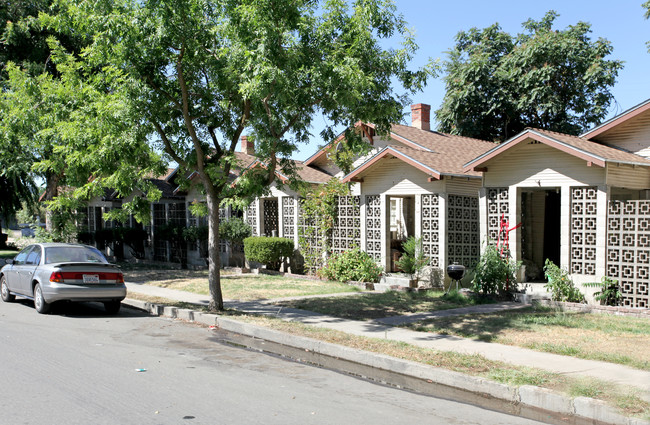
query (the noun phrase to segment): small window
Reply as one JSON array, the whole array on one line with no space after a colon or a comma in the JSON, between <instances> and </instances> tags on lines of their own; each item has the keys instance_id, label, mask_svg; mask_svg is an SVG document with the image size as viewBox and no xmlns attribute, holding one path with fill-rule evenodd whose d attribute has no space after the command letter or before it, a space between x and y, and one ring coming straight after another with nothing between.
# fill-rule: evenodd
<instances>
[{"instance_id":1,"label":"small window","mask_svg":"<svg viewBox=\"0 0 650 425\"><path fill-rule=\"evenodd\" d=\"M34 245L30 245L22 250L14 259L14 264L19 265L25 264L27 257L30 252L34 247Z\"/></svg>"},{"instance_id":2,"label":"small window","mask_svg":"<svg viewBox=\"0 0 650 425\"><path fill-rule=\"evenodd\" d=\"M26 259L25 264L30 265L39 265L41 256L41 249L39 246L35 246L33 250L29 253Z\"/></svg>"}]
</instances>

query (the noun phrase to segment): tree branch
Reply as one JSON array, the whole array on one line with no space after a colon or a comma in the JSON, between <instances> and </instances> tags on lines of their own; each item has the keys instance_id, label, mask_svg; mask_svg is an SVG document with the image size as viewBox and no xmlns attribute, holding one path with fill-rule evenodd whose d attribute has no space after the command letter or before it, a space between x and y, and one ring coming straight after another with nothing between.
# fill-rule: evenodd
<instances>
[{"instance_id":1,"label":"tree branch","mask_svg":"<svg viewBox=\"0 0 650 425\"><path fill-rule=\"evenodd\" d=\"M167 137L165 132L160 124L156 120L152 120L153 124L162 140L164 144L165 152L169 154L178 164L184 167L187 167L187 162L181 158L176 152L173 147L170 141Z\"/></svg>"}]
</instances>

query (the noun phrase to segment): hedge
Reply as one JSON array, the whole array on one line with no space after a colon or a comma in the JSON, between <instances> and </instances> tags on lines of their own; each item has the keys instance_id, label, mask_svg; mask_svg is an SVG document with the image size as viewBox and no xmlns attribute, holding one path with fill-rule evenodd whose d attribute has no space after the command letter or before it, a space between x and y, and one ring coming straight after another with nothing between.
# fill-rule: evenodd
<instances>
[{"instance_id":1,"label":"hedge","mask_svg":"<svg viewBox=\"0 0 650 425\"><path fill-rule=\"evenodd\" d=\"M282 261L286 258L292 256L294 249L294 241L291 239L276 237L249 237L244 240L244 252L247 260L261 263L266 265L269 270L278 270Z\"/></svg>"}]
</instances>

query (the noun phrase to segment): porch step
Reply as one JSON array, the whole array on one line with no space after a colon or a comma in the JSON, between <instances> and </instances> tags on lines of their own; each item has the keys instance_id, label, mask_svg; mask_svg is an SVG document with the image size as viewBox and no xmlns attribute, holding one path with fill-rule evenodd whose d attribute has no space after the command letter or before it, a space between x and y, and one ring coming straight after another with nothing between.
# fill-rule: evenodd
<instances>
[{"instance_id":1,"label":"porch step","mask_svg":"<svg viewBox=\"0 0 650 425\"><path fill-rule=\"evenodd\" d=\"M374 284L375 291L383 292L400 287L408 288L410 285L410 280L407 276L391 275L383 275L381 278L379 283Z\"/></svg>"}]
</instances>

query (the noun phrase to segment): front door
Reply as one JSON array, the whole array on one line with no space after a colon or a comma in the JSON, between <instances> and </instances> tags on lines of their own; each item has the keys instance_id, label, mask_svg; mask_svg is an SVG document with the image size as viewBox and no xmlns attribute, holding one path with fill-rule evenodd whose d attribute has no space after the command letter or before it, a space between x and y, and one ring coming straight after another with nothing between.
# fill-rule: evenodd
<instances>
[{"instance_id":1,"label":"front door","mask_svg":"<svg viewBox=\"0 0 650 425\"><path fill-rule=\"evenodd\" d=\"M544 228L544 260L548 259L560 267L560 227L561 205L561 197L559 191L547 191L546 194L545 213Z\"/></svg>"}]
</instances>

